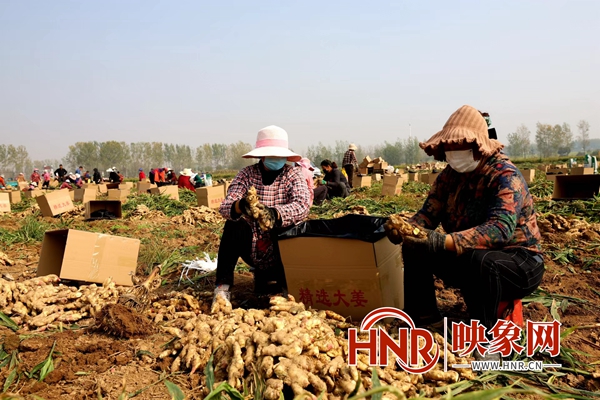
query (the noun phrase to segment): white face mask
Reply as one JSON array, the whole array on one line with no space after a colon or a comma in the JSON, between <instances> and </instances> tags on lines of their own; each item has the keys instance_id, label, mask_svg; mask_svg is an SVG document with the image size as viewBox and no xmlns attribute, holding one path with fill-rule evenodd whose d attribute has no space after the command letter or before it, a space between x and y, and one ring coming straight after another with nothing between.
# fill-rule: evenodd
<instances>
[{"instance_id":1,"label":"white face mask","mask_svg":"<svg viewBox=\"0 0 600 400\"><path fill-rule=\"evenodd\" d=\"M471 172L477 168L479 161L474 160L473 153L473 149L467 150L447 151L445 152L446 160L451 167L453 169L457 172L462 173Z\"/></svg>"}]
</instances>

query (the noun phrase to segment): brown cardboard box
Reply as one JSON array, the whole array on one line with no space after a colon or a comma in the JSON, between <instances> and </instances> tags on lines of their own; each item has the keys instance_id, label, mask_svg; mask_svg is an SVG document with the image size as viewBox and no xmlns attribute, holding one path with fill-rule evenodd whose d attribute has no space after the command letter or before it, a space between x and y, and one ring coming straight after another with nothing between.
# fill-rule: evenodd
<instances>
[{"instance_id":1,"label":"brown cardboard box","mask_svg":"<svg viewBox=\"0 0 600 400\"><path fill-rule=\"evenodd\" d=\"M46 193L39 189L37 189L33 190L23 191L22 193L25 198L36 198L45 194Z\"/></svg>"},{"instance_id":2,"label":"brown cardboard box","mask_svg":"<svg viewBox=\"0 0 600 400\"><path fill-rule=\"evenodd\" d=\"M103 283L110 277L117 285L132 286L131 274L135 274L140 244L141 240L90 232L69 229L63 230L47 231L44 236L39 263L36 276L42 276L54 274L61 278L87 282Z\"/></svg>"},{"instance_id":3,"label":"brown cardboard box","mask_svg":"<svg viewBox=\"0 0 600 400\"><path fill-rule=\"evenodd\" d=\"M594 174L594 169L590 167L574 167L572 168L571 169L571 175L590 175Z\"/></svg>"},{"instance_id":4,"label":"brown cardboard box","mask_svg":"<svg viewBox=\"0 0 600 400\"><path fill-rule=\"evenodd\" d=\"M64 190L58 190L36 197L36 201L44 217L52 217L74 209L74 206L69 193L71 191L62 189Z\"/></svg>"},{"instance_id":5,"label":"brown cardboard box","mask_svg":"<svg viewBox=\"0 0 600 400\"><path fill-rule=\"evenodd\" d=\"M8 193L4 192L0 192L0 213L10 213L11 211L11 203L10 196Z\"/></svg>"},{"instance_id":6,"label":"brown cardboard box","mask_svg":"<svg viewBox=\"0 0 600 400\"><path fill-rule=\"evenodd\" d=\"M386 162L384 161L382 162L374 163L373 165L373 169L376 170L381 170L386 168L390 165Z\"/></svg>"},{"instance_id":7,"label":"brown cardboard box","mask_svg":"<svg viewBox=\"0 0 600 400\"><path fill-rule=\"evenodd\" d=\"M197 198L198 206L204 206L212 208L219 208L221 204L225 198L223 188L219 186L214 186L210 187L203 187L196 189Z\"/></svg>"},{"instance_id":8,"label":"brown cardboard box","mask_svg":"<svg viewBox=\"0 0 600 400\"><path fill-rule=\"evenodd\" d=\"M353 178L353 183L352 187L355 188L366 187L370 187L371 185L371 176L367 175L354 175Z\"/></svg>"},{"instance_id":9,"label":"brown cardboard box","mask_svg":"<svg viewBox=\"0 0 600 400\"><path fill-rule=\"evenodd\" d=\"M419 180L419 175L421 174L410 172L408 174L408 181L411 182L418 182Z\"/></svg>"},{"instance_id":10,"label":"brown cardboard box","mask_svg":"<svg viewBox=\"0 0 600 400\"><path fill-rule=\"evenodd\" d=\"M122 205L121 201L117 200L89 200L85 205L85 219L88 220L92 217L93 212L101 210L105 210L113 214L118 219L122 219Z\"/></svg>"},{"instance_id":11,"label":"brown cardboard box","mask_svg":"<svg viewBox=\"0 0 600 400\"><path fill-rule=\"evenodd\" d=\"M7 193L9 196L11 204L17 204L22 201L21 192L18 190L2 190L4 191L0 191L0 193Z\"/></svg>"},{"instance_id":12,"label":"brown cardboard box","mask_svg":"<svg viewBox=\"0 0 600 400\"><path fill-rule=\"evenodd\" d=\"M370 311L383 306L388 306L402 309L404 305L403 267L400 252L400 246L393 245L386 237L374 243L352 239L309 237L299 237L278 241L289 292L296 300L314 308L330 309L345 317L351 317L355 321L359 321ZM335 254L335 257L314 257L314 254Z\"/></svg>"},{"instance_id":13,"label":"brown cardboard box","mask_svg":"<svg viewBox=\"0 0 600 400\"><path fill-rule=\"evenodd\" d=\"M84 183L81 187L82 189L86 189L91 188L97 190L97 185L94 183Z\"/></svg>"},{"instance_id":14,"label":"brown cardboard box","mask_svg":"<svg viewBox=\"0 0 600 400\"><path fill-rule=\"evenodd\" d=\"M167 186L162 186L150 189L150 193L153 194L165 195L174 200L179 200L179 191L177 186L175 185L165 185ZM224 189L220 188L221 192Z\"/></svg>"},{"instance_id":15,"label":"brown cardboard box","mask_svg":"<svg viewBox=\"0 0 600 400\"><path fill-rule=\"evenodd\" d=\"M592 198L600 193L600 175L555 175L554 191L552 197L555 200L588 199Z\"/></svg>"},{"instance_id":16,"label":"brown cardboard box","mask_svg":"<svg viewBox=\"0 0 600 400\"><path fill-rule=\"evenodd\" d=\"M547 174L554 175L567 175L569 171L568 172L568 168L550 168L547 170Z\"/></svg>"},{"instance_id":17,"label":"brown cardboard box","mask_svg":"<svg viewBox=\"0 0 600 400\"><path fill-rule=\"evenodd\" d=\"M60 186L59 181L56 179L52 179L49 184L50 189L51 188L55 188Z\"/></svg>"},{"instance_id":18,"label":"brown cardboard box","mask_svg":"<svg viewBox=\"0 0 600 400\"><path fill-rule=\"evenodd\" d=\"M401 175L384 175L383 180L382 195L387 196L393 196L402 193L402 186L405 181L404 177Z\"/></svg>"},{"instance_id":19,"label":"brown cardboard box","mask_svg":"<svg viewBox=\"0 0 600 400\"><path fill-rule=\"evenodd\" d=\"M548 170L549 166L546 164L541 164L537 166L537 169L541 171L542 172L546 173Z\"/></svg>"},{"instance_id":20,"label":"brown cardboard box","mask_svg":"<svg viewBox=\"0 0 600 400\"><path fill-rule=\"evenodd\" d=\"M63 190L68 190L70 198L71 198L71 201L74 201L75 196L74 191L75 190L65 189L60 189Z\"/></svg>"},{"instance_id":21,"label":"brown cardboard box","mask_svg":"<svg viewBox=\"0 0 600 400\"><path fill-rule=\"evenodd\" d=\"M26 182L18 182L18 186L19 190L29 189L27 188L29 188L29 184Z\"/></svg>"},{"instance_id":22,"label":"brown cardboard box","mask_svg":"<svg viewBox=\"0 0 600 400\"><path fill-rule=\"evenodd\" d=\"M107 194L108 192L108 188L106 184L102 183L97 185L98 191L98 193L103 194Z\"/></svg>"},{"instance_id":23,"label":"brown cardboard box","mask_svg":"<svg viewBox=\"0 0 600 400\"><path fill-rule=\"evenodd\" d=\"M556 178L557 175L549 174L547 174L545 175L546 179L547 179L553 182L555 182Z\"/></svg>"},{"instance_id":24,"label":"brown cardboard box","mask_svg":"<svg viewBox=\"0 0 600 400\"><path fill-rule=\"evenodd\" d=\"M79 202L85 203L91 200L95 200L96 199L96 195L97 193L96 188L84 188L80 189L75 189L74 194L74 201Z\"/></svg>"},{"instance_id":25,"label":"brown cardboard box","mask_svg":"<svg viewBox=\"0 0 600 400\"><path fill-rule=\"evenodd\" d=\"M137 192L140 193L148 193L149 191L153 186L153 184L152 184L148 182L138 182L137 187ZM154 185L155 188L157 186L155 185Z\"/></svg>"},{"instance_id":26,"label":"brown cardboard box","mask_svg":"<svg viewBox=\"0 0 600 400\"><path fill-rule=\"evenodd\" d=\"M121 183L112 183L109 182L105 183L106 187L107 187L107 191L109 189L118 189L120 184Z\"/></svg>"},{"instance_id":27,"label":"brown cardboard box","mask_svg":"<svg viewBox=\"0 0 600 400\"><path fill-rule=\"evenodd\" d=\"M108 189L108 200L117 200L122 202L126 202L128 197L130 193L129 190L112 189Z\"/></svg>"},{"instance_id":28,"label":"brown cardboard box","mask_svg":"<svg viewBox=\"0 0 600 400\"><path fill-rule=\"evenodd\" d=\"M359 167L364 168L368 168L373 167L373 163L372 159L368 156L367 155L359 165Z\"/></svg>"},{"instance_id":29,"label":"brown cardboard box","mask_svg":"<svg viewBox=\"0 0 600 400\"><path fill-rule=\"evenodd\" d=\"M378 182L382 180L382 174L376 173L374 174L372 174L372 181Z\"/></svg>"},{"instance_id":30,"label":"brown cardboard box","mask_svg":"<svg viewBox=\"0 0 600 400\"><path fill-rule=\"evenodd\" d=\"M368 175L369 168L367 167L359 167L358 170L358 174L361 175Z\"/></svg>"},{"instance_id":31,"label":"brown cardboard box","mask_svg":"<svg viewBox=\"0 0 600 400\"><path fill-rule=\"evenodd\" d=\"M125 190L132 190L134 186L133 182L129 182L130 181L126 182L121 182L123 183L119 184L118 189Z\"/></svg>"},{"instance_id":32,"label":"brown cardboard box","mask_svg":"<svg viewBox=\"0 0 600 400\"><path fill-rule=\"evenodd\" d=\"M536 169L522 169L521 172L527 184L529 184L534 181Z\"/></svg>"}]
</instances>

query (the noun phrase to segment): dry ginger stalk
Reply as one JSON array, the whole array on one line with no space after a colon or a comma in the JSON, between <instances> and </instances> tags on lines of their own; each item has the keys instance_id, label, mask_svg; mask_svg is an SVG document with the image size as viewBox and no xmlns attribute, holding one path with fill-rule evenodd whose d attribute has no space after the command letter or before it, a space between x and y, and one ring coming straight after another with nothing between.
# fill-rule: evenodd
<instances>
[{"instance_id":1,"label":"dry ginger stalk","mask_svg":"<svg viewBox=\"0 0 600 400\"><path fill-rule=\"evenodd\" d=\"M391 230L395 228L401 236L409 236L417 238L426 238L428 234L424 230L412 224L407 221L399 214L394 214L396 215L391 215L386 223L387 227Z\"/></svg>"}]
</instances>

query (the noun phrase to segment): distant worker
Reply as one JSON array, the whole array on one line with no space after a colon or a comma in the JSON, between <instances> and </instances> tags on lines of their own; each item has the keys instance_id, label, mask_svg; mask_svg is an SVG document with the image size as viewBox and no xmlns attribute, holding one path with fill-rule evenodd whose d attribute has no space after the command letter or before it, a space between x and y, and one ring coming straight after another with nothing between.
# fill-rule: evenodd
<instances>
[{"instance_id":1,"label":"distant worker","mask_svg":"<svg viewBox=\"0 0 600 400\"><path fill-rule=\"evenodd\" d=\"M310 205L312 206L314 198L314 180L313 175L314 167L312 167L310 160L307 158L303 158L296 163L300 168L309 188L310 194Z\"/></svg>"},{"instance_id":2,"label":"distant worker","mask_svg":"<svg viewBox=\"0 0 600 400\"><path fill-rule=\"evenodd\" d=\"M105 172L109 172L109 182L112 183L120 183L121 179L116 169L113 167L114 168L110 168Z\"/></svg>"},{"instance_id":3,"label":"distant worker","mask_svg":"<svg viewBox=\"0 0 600 400\"><path fill-rule=\"evenodd\" d=\"M59 168L54 171L54 175L58 180L59 182L63 182L65 178L68 173L66 169L65 168L64 169L62 163L61 165L60 163Z\"/></svg>"},{"instance_id":4,"label":"distant worker","mask_svg":"<svg viewBox=\"0 0 600 400\"><path fill-rule=\"evenodd\" d=\"M26 180L23 172L19 173L19 174L17 178L17 182L26 182Z\"/></svg>"},{"instance_id":5,"label":"distant worker","mask_svg":"<svg viewBox=\"0 0 600 400\"><path fill-rule=\"evenodd\" d=\"M50 172L46 169L45 169L42 176L43 180L42 189L49 189L49 185L51 180Z\"/></svg>"},{"instance_id":6,"label":"distant worker","mask_svg":"<svg viewBox=\"0 0 600 400\"><path fill-rule=\"evenodd\" d=\"M352 188L352 184L354 172L358 170L358 164L355 152L358 147L354 144L350 144L348 149L345 153L343 159L342 165L347 175L348 184L350 188Z\"/></svg>"},{"instance_id":7,"label":"distant worker","mask_svg":"<svg viewBox=\"0 0 600 400\"><path fill-rule=\"evenodd\" d=\"M102 183L103 180L101 175L98 169L96 168L93 169L93 174L92 179L93 183L99 184Z\"/></svg>"},{"instance_id":8,"label":"distant worker","mask_svg":"<svg viewBox=\"0 0 600 400\"><path fill-rule=\"evenodd\" d=\"M336 163L326 159L321 162L321 167L324 172L325 170L325 175L321 183L327 186L328 190L327 198L330 199L336 197L347 197L349 193L350 187L346 178L338 168Z\"/></svg>"},{"instance_id":9,"label":"distant worker","mask_svg":"<svg viewBox=\"0 0 600 400\"><path fill-rule=\"evenodd\" d=\"M193 184L190 179L194 175L191 169L187 168L184 169L184 170L180 172L180 176L179 176L177 185L179 189L180 188L187 189L193 192L195 191L195 188Z\"/></svg>"},{"instance_id":10,"label":"distant worker","mask_svg":"<svg viewBox=\"0 0 600 400\"><path fill-rule=\"evenodd\" d=\"M31 181L36 183L39 184L41 180L41 176L40 176L38 168L34 168L33 173L32 173L30 178Z\"/></svg>"},{"instance_id":11,"label":"distant worker","mask_svg":"<svg viewBox=\"0 0 600 400\"><path fill-rule=\"evenodd\" d=\"M139 181L141 182L145 181L146 177L146 176L142 168L139 168Z\"/></svg>"},{"instance_id":12,"label":"distant worker","mask_svg":"<svg viewBox=\"0 0 600 400\"><path fill-rule=\"evenodd\" d=\"M91 180L91 176L89 171L86 171L83 177L84 182L86 183L90 183Z\"/></svg>"},{"instance_id":13,"label":"distant worker","mask_svg":"<svg viewBox=\"0 0 600 400\"><path fill-rule=\"evenodd\" d=\"M75 174L83 175L82 174L83 168L84 167L80 166L75 170Z\"/></svg>"},{"instance_id":14,"label":"distant worker","mask_svg":"<svg viewBox=\"0 0 600 400\"><path fill-rule=\"evenodd\" d=\"M158 186L162 186L166 184L166 176L167 168L165 167L163 168L159 168L158 171L158 175L157 184Z\"/></svg>"},{"instance_id":15,"label":"distant worker","mask_svg":"<svg viewBox=\"0 0 600 400\"><path fill-rule=\"evenodd\" d=\"M4 175L0 175L0 188L6 188L6 183L4 177Z\"/></svg>"}]
</instances>

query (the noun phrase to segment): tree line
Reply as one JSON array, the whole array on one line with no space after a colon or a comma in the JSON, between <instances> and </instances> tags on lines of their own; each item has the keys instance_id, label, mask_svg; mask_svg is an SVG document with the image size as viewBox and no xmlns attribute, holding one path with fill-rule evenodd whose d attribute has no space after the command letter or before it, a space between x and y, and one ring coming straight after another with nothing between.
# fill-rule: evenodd
<instances>
[{"instance_id":1,"label":"tree line","mask_svg":"<svg viewBox=\"0 0 600 400\"><path fill-rule=\"evenodd\" d=\"M537 122L536 127L535 142L530 141L531 132L526 125L522 124L513 132L508 134L508 143L505 150L507 154L516 157L525 157L537 154L542 158L554 156L565 156L573 152L576 141L583 154L599 150L590 148L590 126L587 121L581 120L577 125L577 135L575 138L570 126L566 123L554 125Z\"/></svg>"}]
</instances>

